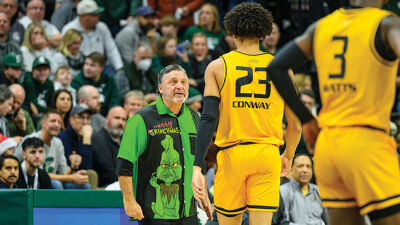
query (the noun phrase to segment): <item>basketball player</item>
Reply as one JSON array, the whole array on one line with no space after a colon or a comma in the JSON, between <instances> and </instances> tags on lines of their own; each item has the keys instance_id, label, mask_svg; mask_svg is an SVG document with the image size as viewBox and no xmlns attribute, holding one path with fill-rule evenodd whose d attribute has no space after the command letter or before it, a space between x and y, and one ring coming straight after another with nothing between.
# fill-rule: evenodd
<instances>
[{"instance_id":1,"label":"basketball player","mask_svg":"<svg viewBox=\"0 0 400 225\"><path fill-rule=\"evenodd\" d=\"M260 52L259 47L259 40L272 32L272 15L258 3L241 3L228 12L224 20L225 27L232 33L238 49L225 54L218 59L210 63L205 73L204 109L199 125L192 182L192 188L197 199L202 201L206 193L201 168L207 148L212 138L218 120L219 120L215 143L221 150L217 156L218 170L216 174L214 190L215 202L214 206L218 214L218 222L222 225L240 224L243 211L249 209L250 225L265 225L271 223L272 214L279 207L279 194L280 174L286 175L290 168L293 156L301 135L301 124L294 114L287 108L273 85L269 79L266 66L273 58L271 54ZM280 158L279 151L279 146L283 144L282 123L284 108L288 122L286 150Z\"/></svg>"},{"instance_id":2,"label":"basketball player","mask_svg":"<svg viewBox=\"0 0 400 225\"><path fill-rule=\"evenodd\" d=\"M400 182L399 161L394 140L388 135L390 116L395 94L395 83L400 53L400 19L390 12L379 9L386 0L354 0L351 7L340 9L311 25L306 32L281 50L268 68L272 80L282 96L304 124L306 140L314 140L318 137L315 147L315 173L317 182L324 205L329 208L329 216L332 225L354 225L363 224L363 215L367 214L374 225L400 225ZM303 63L314 57L317 68L322 107L318 117L318 123L321 130L319 134L316 122L298 102L293 87L289 82L286 69Z\"/></svg>"}]
</instances>

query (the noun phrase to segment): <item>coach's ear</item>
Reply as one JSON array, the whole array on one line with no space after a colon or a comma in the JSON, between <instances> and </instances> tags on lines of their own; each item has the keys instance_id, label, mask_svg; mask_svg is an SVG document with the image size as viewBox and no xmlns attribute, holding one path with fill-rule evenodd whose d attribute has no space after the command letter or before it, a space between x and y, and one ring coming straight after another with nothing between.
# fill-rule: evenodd
<instances>
[{"instance_id":1,"label":"coach's ear","mask_svg":"<svg viewBox=\"0 0 400 225\"><path fill-rule=\"evenodd\" d=\"M163 94L162 85L160 84L158 84L158 90L161 95Z\"/></svg>"}]
</instances>

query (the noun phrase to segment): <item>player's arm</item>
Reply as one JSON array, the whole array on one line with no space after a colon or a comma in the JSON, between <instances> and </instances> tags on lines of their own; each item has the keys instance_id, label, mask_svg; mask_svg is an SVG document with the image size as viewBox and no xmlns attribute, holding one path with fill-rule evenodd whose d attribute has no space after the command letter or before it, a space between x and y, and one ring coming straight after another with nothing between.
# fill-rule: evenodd
<instances>
[{"instance_id":1,"label":"player's arm","mask_svg":"<svg viewBox=\"0 0 400 225\"><path fill-rule=\"evenodd\" d=\"M291 81L288 71L291 68L295 68L304 64L313 57L312 48L313 39L315 28L317 23L313 23L305 32L305 33L289 43L282 48L271 62L268 67L269 76L279 93L286 103L292 110L303 124L314 119L314 117L302 103L297 95L296 89Z\"/></svg>"},{"instance_id":2,"label":"player's arm","mask_svg":"<svg viewBox=\"0 0 400 225\"><path fill-rule=\"evenodd\" d=\"M383 41L392 51L397 57L400 57L400 18L398 17L387 17L382 20L381 26L381 33Z\"/></svg>"},{"instance_id":3,"label":"player's arm","mask_svg":"<svg viewBox=\"0 0 400 225\"><path fill-rule=\"evenodd\" d=\"M300 140L301 136L301 123L300 121L289 107L285 103L285 115L288 122L286 137L286 148L284 152L281 157L282 163L282 171L281 175L286 176L290 170L292 160L294 156L296 148ZM289 70L289 74L293 81L294 75L292 71L293 70Z\"/></svg>"},{"instance_id":4,"label":"player's arm","mask_svg":"<svg viewBox=\"0 0 400 225\"><path fill-rule=\"evenodd\" d=\"M218 71L224 71L224 67L222 59L217 59L210 63L207 68L205 72L205 80L204 101L202 114L201 118L199 122L195 149L195 159L193 168L192 183L192 187L195 199L200 202L204 202L207 198L207 194L205 182L202 174L201 170L208 147L212 140L212 138L216 128L218 119L220 98L219 89L220 89L217 81Z\"/></svg>"},{"instance_id":5,"label":"player's arm","mask_svg":"<svg viewBox=\"0 0 400 225\"><path fill-rule=\"evenodd\" d=\"M221 59L217 59L210 63L207 68L205 72L204 104L201 118L199 122L196 143L195 159L194 166L199 168L195 169L201 169L204 159L206 152L214 134L218 119L220 98L219 87L216 76L217 71L224 71L224 67L223 63Z\"/></svg>"}]
</instances>

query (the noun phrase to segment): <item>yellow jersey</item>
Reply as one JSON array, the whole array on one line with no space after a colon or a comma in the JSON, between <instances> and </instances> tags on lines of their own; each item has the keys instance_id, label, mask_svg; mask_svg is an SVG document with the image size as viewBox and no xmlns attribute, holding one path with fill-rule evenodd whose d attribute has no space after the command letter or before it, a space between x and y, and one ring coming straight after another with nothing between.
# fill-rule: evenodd
<instances>
[{"instance_id":1,"label":"yellow jersey","mask_svg":"<svg viewBox=\"0 0 400 225\"><path fill-rule=\"evenodd\" d=\"M266 69L273 56L267 53L263 53L251 55L236 51L232 51L221 56L225 67L224 81L220 88L220 114L215 143L218 147L224 147L239 143L249 142L274 144L279 145L283 144L282 123L284 107L284 102L269 79Z\"/></svg>"},{"instance_id":2,"label":"yellow jersey","mask_svg":"<svg viewBox=\"0 0 400 225\"><path fill-rule=\"evenodd\" d=\"M318 117L320 127L343 126L369 126L389 131L390 116L395 96L395 81L397 72L398 60L390 61L384 59L376 50L375 43L378 27L383 18L392 15L390 12L375 8L356 8L352 9L339 9L319 21L315 30L313 44L313 52L317 69L322 107Z\"/></svg>"}]
</instances>

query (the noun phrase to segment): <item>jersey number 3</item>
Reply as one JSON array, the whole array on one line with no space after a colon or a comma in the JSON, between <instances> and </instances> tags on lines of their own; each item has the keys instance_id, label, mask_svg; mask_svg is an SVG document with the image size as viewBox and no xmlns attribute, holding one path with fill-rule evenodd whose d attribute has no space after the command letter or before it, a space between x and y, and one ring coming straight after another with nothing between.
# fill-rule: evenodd
<instances>
[{"instance_id":1,"label":"jersey number 3","mask_svg":"<svg viewBox=\"0 0 400 225\"><path fill-rule=\"evenodd\" d=\"M332 41L339 41L343 42L343 46L342 53L333 55L335 56L333 57L338 60L341 60L341 72L338 74L329 74L329 78L333 79L338 78L344 78L346 66L346 63L345 54L347 50L348 41L348 37L346 36L333 36Z\"/></svg>"},{"instance_id":2,"label":"jersey number 3","mask_svg":"<svg viewBox=\"0 0 400 225\"><path fill-rule=\"evenodd\" d=\"M252 93L246 93L241 91L241 87L245 85L251 84L253 80L253 70L249 67L244 67L238 66L237 65L236 70L240 70L247 71L247 76L241 77L236 80L236 91L235 93L236 97L252 97ZM254 97L257 98L269 98L270 96L271 89L271 85L270 81L267 76L267 68L265 67L257 67L256 66L255 71L256 72L260 71L265 72L266 78L265 80L258 80L259 85L260 84L265 84L265 93L261 94L254 93Z\"/></svg>"}]
</instances>

